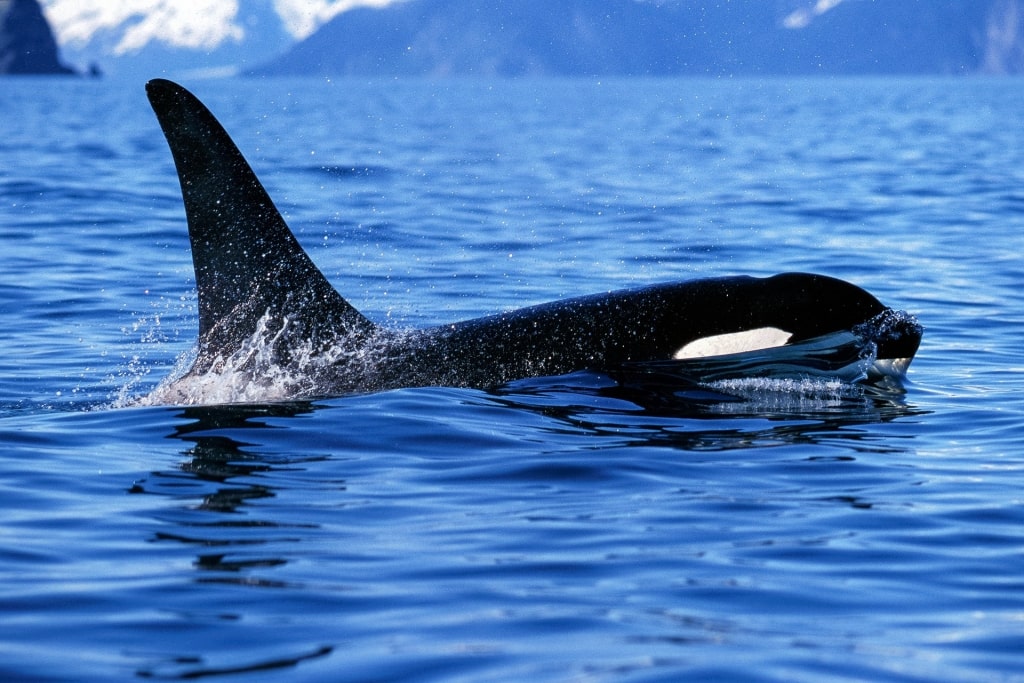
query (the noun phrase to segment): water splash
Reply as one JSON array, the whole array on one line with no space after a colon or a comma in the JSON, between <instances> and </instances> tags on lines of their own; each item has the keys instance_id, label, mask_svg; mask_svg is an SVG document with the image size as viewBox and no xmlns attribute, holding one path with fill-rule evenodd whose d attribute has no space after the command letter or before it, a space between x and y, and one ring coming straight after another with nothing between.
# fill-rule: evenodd
<instances>
[{"instance_id":1,"label":"water splash","mask_svg":"<svg viewBox=\"0 0 1024 683\"><path fill-rule=\"evenodd\" d=\"M778 378L756 377L727 379L710 382L706 386L735 394L754 394L783 393L812 398L840 398L852 396L858 396L862 393L858 386L838 378Z\"/></svg>"},{"instance_id":2,"label":"water splash","mask_svg":"<svg viewBox=\"0 0 1024 683\"><path fill-rule=\"evenodd\" d=\"M272 316L269 312L259 318L255 331L232 354L216 356L204 365L208 369L198 373L191 370L199 352L195 347L179 358L173 371L152 392L138 400L137 405L199 405L278 402L337 394L341 376L348 372L355 377L371 376L380 370L396 340L410 334L392 330L382 331L378 339L360 339L357 344L343 336L332 338L329 343L315 342L303 337L299 327L292 318Z\"/></svg>"}]
</instances>

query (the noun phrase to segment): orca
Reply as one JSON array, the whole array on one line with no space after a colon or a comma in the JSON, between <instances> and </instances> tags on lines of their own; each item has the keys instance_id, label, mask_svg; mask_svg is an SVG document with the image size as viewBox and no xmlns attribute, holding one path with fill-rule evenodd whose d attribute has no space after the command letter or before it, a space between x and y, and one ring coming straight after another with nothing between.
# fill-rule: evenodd
<instances>
[{"instance_id":1,"label":"orca","mask_svg":"<svg viewBox=\"0 0 1024 683\"><path fill-rule=\"evenodd\" d=\"M146 85L147 94L172 153L184 201L197 288L199 333L191 364L154 390L161 401L173 403L221 403L316 398L423 386L493 388L518 380L592 372L632 381L649 375L662 382L667 375L689 383L725 377L839 375L855 381L886 376L902 377L919 344L923 329L913 316L886 307L868 292L848 282L818 274L785 273L769 277L731 276L667 283L577 297L426 329L404 330L377 325L344 300L304 251L245 158L213 114L190 92L172 81L157 78Z\"/></svg>"}]
</instances>

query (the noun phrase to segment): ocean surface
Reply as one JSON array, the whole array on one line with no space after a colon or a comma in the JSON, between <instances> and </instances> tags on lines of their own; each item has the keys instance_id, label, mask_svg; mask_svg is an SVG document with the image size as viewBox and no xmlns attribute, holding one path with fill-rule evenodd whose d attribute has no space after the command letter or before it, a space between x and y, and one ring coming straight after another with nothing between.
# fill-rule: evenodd
<instances>
[{"instance_id":1,"label":"ocean surface","mask_svg":"<svg viewBox=\"0 0 1024 683\"><path fill-rule=\"evenodd\" d=\"M315 261L343 295L375 321L400 327L438 324L575 295L703 276L809 271L845 278L920 319L926 334L902 392L756 387L739 403L655 406L549 384L520 383L491 390L421 388L303 402L180 408L139 403L194 345L197 323L193 273L177 176L141 82L4 79L0 108L0 677L8 681L175 679L247 681L1014 681L1024 673L1024 80L863 80L439 81L213 80L186 82L230 131Z\"/></svg>"}]
</instances>

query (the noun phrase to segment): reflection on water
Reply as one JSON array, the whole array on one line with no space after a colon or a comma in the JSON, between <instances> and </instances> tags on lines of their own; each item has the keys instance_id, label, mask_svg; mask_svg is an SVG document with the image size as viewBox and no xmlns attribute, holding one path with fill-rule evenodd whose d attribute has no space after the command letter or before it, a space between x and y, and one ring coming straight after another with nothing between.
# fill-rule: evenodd
<instances>
[{"instance_id":1,"label":"reflection on water","mask_svg":"<svg viewBox=\"0 0 1024 683\"><path fill-rule=\"evenodd\" d=\"M520 382L490 393L460 390L415 390L396 392L390 398L422 397L430 406L421 432L396 422L391 431L395 439L409 441L426 455L424 438L436 439L438 452L447 454L462 437L448 424L446 434L435 421L446 411L498 411L510 425L519 420L542 418L544 431L574 459L573 453L625 447L655 447L687 452L721 452L799 445L843 445L843 454L807 452L805 458L855 458L857 453L896 453L912 451L912 438L889 434L882 438L868 426L921 416L924 412L908 404L901 392L869 387L833 393L765 390L717 401L713 391L697 399L689 392L638 391L595 375L575 375L542 381ZM372 399L356 397L319 405L311 402L186 408L180 415L189 421L180 423L168 437L190 444L181 454L186 458L175 471L156 472L133 488L133 492L172 496L186 502L172 529L159 532L156 540L190 544L199 550L193 566L204 572L222 572L217 581L252 581L232 575L288 563L287 554L253 554L253 548L271 542L296 543L319 525L269 519L266 506L240 515L259 501L274 499L281 484L275 474L292 474L328 457L294 448L286 456L267 448L259 433L282 428L282 421L323 410L339 416L335 428L352 430L353 440L364 431L357 417L346 417L345 403ZM516 470L515 455L493 474L498 481ZM455 466L471 471L478 466L471 454ZM334 479L334 490L346 492L344 480ZM382 439L388 432L387 417L378 428ZM234 554L241 546L248 549L244 559ZM410 414L409 404L402 404L405 420ZM273 581L262 577L263 585L275 585Z\"/></svg>"},{"instance_id":2,"label":"reflection on water","mask_svg":"<svg viewBox=\"0 0 1024 683\"><path fill-rule=\"evenodd\" d=\"M873 385L813 380L799 381L776 381L755 379L725 386L682 385L674 375L659 383L655 374L647 375L643 384L622 383L588 373L578 373L564 377L516 382L494 393L494 400L511 408L534 410L575 430L599 435L628 434L635 445L660 445L686 450L728 450L843 440L856 443L878 440L877 449L896 450L891 443L863 434L857 427L924 415L924 411L908 403L903 388L884 381Z\"/></svg>"},{"instance_id":3,"label":"reflection on water","mask_svg":"<svg viewBox=\"0 0 1024 683\"><path fill-rule=\"evenodd\" d=\"M802 477L834 477L836 466L852 473L860 454L899 453L897 438L880 439L870 426L921 415L900 393L864 388L854 392L758 392L725 400L683 392L642 392L591 374L513 385L491 392L448 389L406 390L313 403L186 408L168 438L182 442L182 460L174 470L158 471L136 484L134 492L168 496L180 502L159 513L165 525L151 540L190 549L198 590L237 589L251 596L218 608L231 641L244 641L252 600L330 601L318 615L321 620L376 618L404 609L431 623L396 587L428 579L456 597L467 586L498 597L462 596L470 610L501 606L506 584L525 590L519 610L494 619L493 628L515 627L549 600L526 589L536 580L565 582L567 577L536 558L557 557L553 562L616 581L618 563L587 553L585 539L611 532L605 542L624 558L640 557L663 541L617 528L638 511L631 502L657 497L644 513L681 533L695 514L723 534L732 519L740 536L754 532L753 542L784 545L796 529L765 540L748 514L753 509L786 510L792 501L744 501L738 492L725 496L688 484L690 473L719 480L708 453L723 453L726 464L738 461L728 453L759 448L755 479L779 477L784 490L800 491L786 473L803 461ZM139 671L144 676L197 677L287 667L348 651L342 642L304 637L289 643L284 654L255 651L204 661L201 646ZM723 555L721 573L730 574L730 555L744 556L753 551L705 536L700 526L677 539L680 565L671 571L702 576L708 547ZM853 482L808 490L807 504L840 507L853 513L873 510L879 500L863 487L872 465L864 463ZM700 607L677 599L674 610L695 610L683 636L672 623L633 644L696 642L719 636ZM479 430L485 423L497 424L497 453L482 441L470 452L459 452L465 430ZM414 566L391 545L423 535L434 538L435 550L420 546ZM507 438L529 424L529 435L547 434L548 454ZM587 490L595 484L621 494L598 504L588 492L583 503L566 492ZM653 489L648 482L633 490L632 467L675 485ZM580 629L594 629L608 617L585 609L575 617ZM310 575L310 558L330 558L331 576ZM813 446L773 460L767 446ZM564 524L583 546L556 540ZM661 450L680 456L661 460L650 450L641 456L636 447ZM317 489L316 478L333 477L331 491ZM465 545L481 534L494 541ZM448 491L441 499L431 494L440 485ZM525 577L515 567L524 562L531 568ZM493 535L499 519L508 533ZM824 529L805 532L822 541ZM342 441L362 456L351 458ZM320 448L317 435L334 441ZM317 431L329 423L330 435Z\"/></svg>"},{"instance_id":4,"label":"reflection on water","mask_svg":"<svg viewBox=\"0 0 1024 683\"><path fill-rule=\"evenodd\" d=\"M255 430L272 428L265 420L271 417L292 417L313 411L313 405L304 401L279 404L224 406L185 409L181 416L192 421L178 426L170 437L195 444L183 453L191 460L182 466L182 471L194 473L198 478L207 481L224 482L233 477L249 475L261 471L268 471L273 469L261 461L259 455L244 451L245 447L258 445L238 441L224 433L235 429ZM233 505L223 511L233 511Z\"/></svg>"},{"instance_id":5,"label":"reflection on water","mask_svg":"<svg viewBox=\"0 0 1024 683\"><path fill-rule=\"evenodd\" d=\"M859 428L927 414L906 401L905 393L890 387L863 385L752 385L728 395L704 387L679 390L678 383L660 388L649 383L642 388L620 384L599 375L578 373L569 376L517 382L487 393L470 390L403 390L393 396L422 394L436 405L450 398L453 409L502 407L510 423L516 421L516 413L538 415L546 421L546 431L581 437L613 437L616 445L669 447L685 451L730 450L785 445L847 442L857 450L867 449L877 452L898 452L892 433L882 440ZM337 410L358 397L319 404L311 402L186 408L180 415L190 421L178 425L169 437L191 444L182 454L188 459L174 472L157 472L145 486L137 483L136 492L159 493L192 499L202 490L201 501L195 509L231 514L253 501L274 496L273 472L292 469L326 457L293 452L285 456L266 451L258 436L261 430L282 428L270 421L312 414L319 410ZM589 441L589 447L600 447L601 441Z\"/></svg>"},{"instance_id":6,"label":"reflection on water","mask_svg":"<svg viewBox=\"0 0 1024 683\"><path fill-rule=\"evenodd\" d=\"M509 425L530 415L543 419L543 430L571 453L623 447L656 447L688 452L732 451L798 445L843 445L850 460L859 452L886 453L908 452L912 447L909 435L904 447L896 434L882 438L866 427L925 414L907 403L902 393L865 387L829 395L791 391L759 391L743 399L713 400L713 391L695 401L691 393L638 391L595 376L573 376L545 381L521 382L490 393L460 390L395 392L392 397L421 396L431 404L423 430L439 432L435 421L445 409L468 411L499 411ZM158 471L133 486L133 492L172 496L186 503L173 529L159 532L156 540L184 543L200 548L194 566L200 570L238 573L248 569L286 564L286 556L252 556L251 547L273 540L295 542L314 525L285 523L254 514L240 514L259 501L274 498L280 485L275 475L299 471L329 457L293 448L286 456L272 451L260 439L260 431L283 428L280 421L324 410L339 414L338 428L352 430L355 440L363 428L344 413L345 402L362 400L358 397L318 405L310 402L187 408L180 415L189 421L180 423L168 437L190 444L181 454L186 458L175 471ZM425 433L395 423L392 436L410 441L423 450ZM462 437L448 425L449 434L434 435L443 454ZM241 545L251 548L243 561L230 553ZM347 489L343 480L335 479L332 487L341 493ZM476 464L469 455L461 466L471 470ZM515 456L509 458L505 475L515 467ZM380 437L387 433L387 418ZM409 405L402 404L408 418Z\"/></svg>"},{"instance_id":7,"label":"reflection on water","mask_svg":"<svg viewBox=\"0 0 1024 683\"><path fill-rule=\"evenodd\" d=\"M200 573L196 584L287 590L291 584L256 573L288 564L288 555L277 551L281 546L298 543L319 525L286 523L269 518L263 510L258 517L244 513L257 502L275 497L274 472L293 468L297 462L311 459L258 452L259 444L235 438L238 434L273 428L267 418L288 418L311 412L315 408L306 402L273 405L188 408L180 415L190 421L178 424L169 436L192 445L181 453L187 458L174 472L153 472L148 480L135 483L131 492L174 496L188 502L179 515L166 518L173 530L156 532L154 541L181 544L198 549L192 566ZM237 656L233 665L213 665L198 654L184 653L160 664L143 667L135 672L142 678L202 678L268 671L291 667L332 654L334 646L324 645L294 653L277 652L263 648ZM221 606L221 618L230 624L243 619L245 612L229 612Z\"/></svg>"},{"instance_id":8,"label":"reflection on water","mask_svg":"<svg viewBox=\"0 0 1024 683\"><path fill-rule=\"evenodd\" d=\"M254 519L236 514L255 501L275 497L273 474L276 470L292 467L296 461L309 458L281 458L254 450L260 444L241 441L230 434L241 430L248 431L273 428L265 419L272 417L293 417L314 410L309 403L289 403L279 405L191 408L183 411L182 416L190 420L175 427L174 433L168 436L193 445L182 453L187 459L176 472L154 472L149 481L136 483L132 490L136 493L152 493L182 497L190 501L189 510L217 515L200 520L191 516L179 523L180 531L158 532L157 540L178 542L201 547L204 551L197 556L195 567L200 570L235 573L250 569L283 565L288 561L281 557L250 557L244 560L231 559L230 552L234 547L258 545L267 542L264 538L232 535L232 531L281 529L283 525L263 519ZM237 579L223 578L217 580L230 582ZM199 503L191 504L198 497Z\"/></svg>"}]
</instances>

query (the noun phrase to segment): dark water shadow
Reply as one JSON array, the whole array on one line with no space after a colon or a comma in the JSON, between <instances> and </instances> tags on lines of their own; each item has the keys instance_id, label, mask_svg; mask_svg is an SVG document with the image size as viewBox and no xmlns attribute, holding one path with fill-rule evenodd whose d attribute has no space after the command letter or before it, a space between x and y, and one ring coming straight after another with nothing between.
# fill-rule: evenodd
<instances>
[{"instance_id":1,"label":"dark water shadow","mask_svg":"<svg viewBox=\"0 0 1024 683\"><path fill-rule=\"evenodd\" d=\"M224 585L230 590L301 590L301 586L274 577L273 570L288 564L292 556L287 550L303 542L320 527L315 523L288 521L254 503L275 497L281 487L275 482L274 473L295 469L300 462L310 462L309 456L264 452L254 436L262 430L281 429L271 421L278 418L293 418L313 412L312 403L298 402L277 404L197 407L180 410L182 420L167 437L186 443L177 470L156 471L134 485L130 493L168 496L182 502L155 513L165 527L151 538L153 544L171 544L196 553L192 562L196 591L216 599ZM231 677L299 667L306 662L331 656L337 646L329 643L292 642L285 639L273 647L208 657L202 642L190 651L153 659L135 671L138 678L175 680ZM247 607L218 606L218 617L226 626L244 623Z\"/></svg>"},{"instance_id":2,"label":"dark water shadow","mask_svg":"<svg viewBox=\"0 0 1024 683\"><path fill-rule=\"evenodd\" d=\"M902 420L913 420L929 413L912 405L903 386L887 382L863 384L788 381L739 383L720 387L680 381L677 376L646 375L642 383L619 381L595 373L576 373L568 376L512 383L490 393L493 400L513 409L536 411L570 429L598 435L629 433L634 445L666 446L681 450L695 451L756 449L776 446L844 441L855 451L904 452L910 448L912 436L872 435L867 427Z\"/></svg>"},{"instance_id":3,"label":"dark water shadow","mask_svg":"<svg viewBox=\"0 0 1024 683\"><path fill-rule=\"evenodd\" d=\"M243 674L267 673L282 669L295 667L307 661L319 659L331 655L335 648L331 646L321 646L299 654L278 656L273 655L248 663L241 663L231 666L204 666L202 657L188 658L173 662L166 667L143 668L136 671L136 677L144 679L167 680L191 680L237 676Z\"/></svg>"},{"instance_id":4,"label":"dark water shadow","mask_svg":"<svg viewBox=\"0 0 1024 683\"><path fill-rule=\"evenodd\" d=\"M566 376L518 381L487 391L460 389L406 389L382 397L382 406L392 404L398 417L427 418L442 431L449 416L475 420L459 411L496 407L543 418L538 433L564 433L578 437L599 439L614 436L617 444L625 439L632 445L669 447L683 451L740 450L777 446L845 442L854 451L904 452L912 448L913 430L880 436L870 426L919 419L930 412L914 406L902 386L888 384L806 383L716 387L680 382L678 377L645 376L643 383L617 381L599 373L580 372ZM310 460L308 454L268 454L259 441L259 430L288 428L288 419L346 407L351 400L356 406L374 397L358 396L317 401L302 401L268 404L190 407L181 411L182 422L167 437L189 443L178 473L216 488L202 499L201 509L235 512L252 500L274 495L272 486L263 483L238 486L238 481ZM338 432L360 429L345 412L336 423ZM517 422L515 414L509 413L509 423Z\"/></svg>"},{"instance_id":5,"label":"dark water shadow","mask_svg":"<svg viewBox=\"0 0 1024 683\"><path fill-rule=\"evenodd\" d=\"M259 471L267 471L271 468L259 454L248 452L245 448L259 445L238 440L231 435L241 430L256 430L277 428L268 423L268 418L288 418L311 413L316 407L310 402L283 403L252 405L203 406L184 409L180 416L190 421L177 426L173 434L168 436L194 445L182 453L191 460L182 466L182 470L193 473L197 477L206 481L225 482L234 477L249 475Z\"/></svg>"},{"instance_id":6,"label":"dark water shadow","mask_svg":"<svg viewBox=\"0 0 1024 683\"><path fill-rule=\"evenodd\" d=\"M366 420L373 420L369 430L387 430L392 422L403 440L396 454L417 447L429 456L433 441L465 444L461 430L483 428L502 433L501 414L507 414L508 442L525 437L541 452L549 447L591 451L622 447L658 447L683 452L740 452L784 446L840 446L828 456L854 458L859 453L906 453L914 449L914 430L872 430L872 426L922 418L928 412L915 407L899 387L839 384L779 385L719 388L647 380L643 387L593 373L576 373L568 376L516 382L488 391L457 389L411 389L377 395L271 404L192 407L180 410L181 421L167 437L187 444L177 470L153 472L149 478L134 485L133 492L173 496L187 503L188 511L175 531L160 532L158 540L194 544L202 550L194 565L200 570L229 573L286 562L283 558L250 556L244 561L230 558L233 547L254 542L236 537L242 529L256 527L277 540L286 540L289 527L301 536L303 531L245 513L258 501L275 497L279 488L274 473L302 469L313 461L331 459L331 448L304 448L312 436L302 431L261 440L260 431L303 429L289 420L322 411L339 411L337 421L330 422L332 437L362 446L374 443L363 434ZM460 451L459 458L472 463L473 453ZM390 446L382 446L379 457L387 457ZM333 482L335 489L345 491L345 483ZM415 430L403 425L403 421L415 423Z\"/></svg>"},{"instance_id":7,"label":"dark water shadow","mask_svg":"<svg viewBox=\"0 0 1024 683\"><path fill-rule=\"evenodd\" d=\"M208 574L202 581L251 583L249 579L232 577L249 569L286 564L284 557L248 552L242 561L232 555L237 549L275 542L295 542L309 526L281 523L244 513L255 501L276 497L273 472L293 469L300 460L309 462L309 456L268 453L259 451L260 444L246 438L259 430L276 428L268 419L294 417L311 412L314 408L308 403L184 408L179 416L187 420L175 426L168 438L180 440L190 445L180 453L185 458L175 470L151 472L148 478L135 482L130 493L168 496L183 501L180 513L170 520L173 530L157 532L154 541L182 543L200 549L193 567Z\"/></svg>"}]
</instances>

